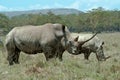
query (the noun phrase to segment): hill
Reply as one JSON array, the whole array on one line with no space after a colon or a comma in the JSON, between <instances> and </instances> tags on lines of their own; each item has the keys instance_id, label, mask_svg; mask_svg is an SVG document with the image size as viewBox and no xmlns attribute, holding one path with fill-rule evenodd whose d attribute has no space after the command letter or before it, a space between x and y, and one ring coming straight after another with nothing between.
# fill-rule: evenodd
<instances>
[{"instance_id":1,"label":"hill","mask_svg":"<svg viewBox=\"0 0 120 80\"><path fill-rule=\"evenodd\" d=\"M18 16L18 15L27 14L40 14L38 13L44 14L48 14L46 13L51 12L55 14L56 15L63 15L74 14L78 14L83 13L83 12L76 9L60 8L55 8L57 9L45 9L35 10L21 11L12 11L4 12L0 12L0 13L4 14L9 17Z\"/></svg>"}]
</instances>

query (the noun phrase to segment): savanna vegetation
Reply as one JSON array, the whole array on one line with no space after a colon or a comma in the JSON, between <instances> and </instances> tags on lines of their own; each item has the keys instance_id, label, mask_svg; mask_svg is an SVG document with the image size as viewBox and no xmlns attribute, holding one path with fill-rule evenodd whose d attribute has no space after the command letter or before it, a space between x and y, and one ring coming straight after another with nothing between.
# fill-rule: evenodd
<instances>
[{"instance_id":1,"label":"savanna vegetation","mask_svg":"<svg viewBox=\"0 0 120 80\"><path fill-rule=\"evenodd\" d=\"M49 12L46 14L40 14L42 13L36 14L25 14L18 16L16 16L9 18L6 16L2 14L0 14L0 29L3 29L5 32L10 30L12 28L16 26L29 25L41 25L45 23L61 23L68 26L69 27L71 31L78 32L84 31L89 32L96 32L94 31L101 32L115 32L115 31L119 32L120 30L120 11L118 10L105 10L104 8L100 7L96 9L93 9L84 13L77 14L61 15L56 15L51 12Z\"/></svg>"},{"instance_id":2,"label":"savanna vegetation","mask_svg":"<svg viewBox=\"0 0 120 80\"><path fill-rule=\"evenodd\" d=\"M10 18L4 15L5 14L0 14L0 80L120 80L120 51L119 53L120 45L120 11L118 10L106 10L100 7L96 9L94 9L85 13L78 14L62 15L54 15L54 14L50 12L47 14L26 14L18 16L15 16ZM83 54L77 55L78 56L72 55L71 55L67 52L64 53L62 62L56 59L52 59L52 60L47 62L45 59L44 55L42 53L34 55L29 55L22 53L20 55L20 64L18 64L11 66L8 65L8 61L6 59L7 55L5 50L3 46L3 43L5 39L5 35L4 34L8 33L12 28L16 26L29 25L41 25L48 22L55 23L61 23L67 25L72 32L103 32L97 35L100 37L104 42L105 40L104 51L106 56L107 56L111 55L111 59L110 57L107 61L102 62L98 62L95 56L95 54L91 54L90 56L90 60L88 61L84 60ZM103 33L105 32L116 32L114 33Z\"/></svg>"},{"instance_id":3,"label":"savanna vegetation","mask_svg":"<svg viewBox=\"0 0 120 80\"><path fill-rule=\"evenodd\" d=\"M102 33L97 35L105 41L104 50L106 56L111 55L111 58L107 59L107 60L102 62L98 62L94 53L93 52L90 56L90 60L88 61L84 60L84 58L83 54L77 55L71 55L67 52L64 53L63 57L63 61L61 62L57 59L53 59L47 62L45 59L44 55L42 53L34 55L28 55L24 53L21 53L20 56L20 64L12 65L14 66L9 66L7 61L6 58L7 55L4 49L0 49L0 80L120 80L120 51L119 53L120 46L120 42L119 44L120 38L120 33Z\"/></svg>"}]
</instances>

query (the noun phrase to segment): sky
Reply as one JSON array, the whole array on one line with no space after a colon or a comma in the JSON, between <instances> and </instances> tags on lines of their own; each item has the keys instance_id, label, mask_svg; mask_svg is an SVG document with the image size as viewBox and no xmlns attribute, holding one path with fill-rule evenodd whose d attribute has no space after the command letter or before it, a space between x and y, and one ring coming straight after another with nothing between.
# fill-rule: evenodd
<instances>
[{"instance_id":1,"label":"sky","mask_svg":"<svg viewBox=\"0 0 120 80\"><path fill-rule=\"evenodd\" d=\"M21 11L28 10L43 9L58 8L72 8L77 9L81 11L86 11L90 10L94 8L102 7L108 10L113 10L115 9L120 10L120 0L0 0L0 11Z\"/></svg>"}]
</instances>

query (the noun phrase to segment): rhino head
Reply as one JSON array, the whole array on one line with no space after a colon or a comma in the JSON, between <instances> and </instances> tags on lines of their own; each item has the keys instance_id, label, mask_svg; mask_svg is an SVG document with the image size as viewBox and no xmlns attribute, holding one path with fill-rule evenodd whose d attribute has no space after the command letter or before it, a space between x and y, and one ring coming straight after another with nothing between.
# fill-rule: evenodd
<instances>
[{"instance_id":1,"label":"rhino head","mask_svg":"<svg viewBox=\"0 0 120 80\"><path fill-rule=\"evenodd\" d=\"M97 49L95 53L96 53L97 60L100 61L107 61L105 60L111 57L112 56L105 57L104 53L104 49L103 48L104 42L102 42L102 43L98 49Z\"/></svg>"},{"instance_id":2,"label":"rhino head","mask_svg":"<svg viewBox=\"0 0 120 80\"><path fill-rule=\"evenodd\" d=\"M103 43L99 46L101 47L98 47L95 53L96 53L96 58L97 56L98 61L105 61L106 60L105 57L103 49L103 46L104 42L101 42Z\"/></svg>"}]
</instances>

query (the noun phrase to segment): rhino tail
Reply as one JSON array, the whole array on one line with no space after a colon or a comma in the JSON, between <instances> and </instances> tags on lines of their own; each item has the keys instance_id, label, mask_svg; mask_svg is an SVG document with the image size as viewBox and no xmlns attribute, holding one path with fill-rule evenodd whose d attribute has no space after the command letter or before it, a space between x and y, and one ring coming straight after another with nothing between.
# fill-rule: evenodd
<instances>
[{"instance_id":1,"label":"rhino tail","mask_svg":"<svg viewBox=\"0 0 120 80\"><path fill-rule=\"evenodd\" d=\"M8 34L6 38L4 46L5 46L5 47L8 51L11 50L15 49L15 45L14 36L13 34Z\"/></svg>"}]
</instances>

